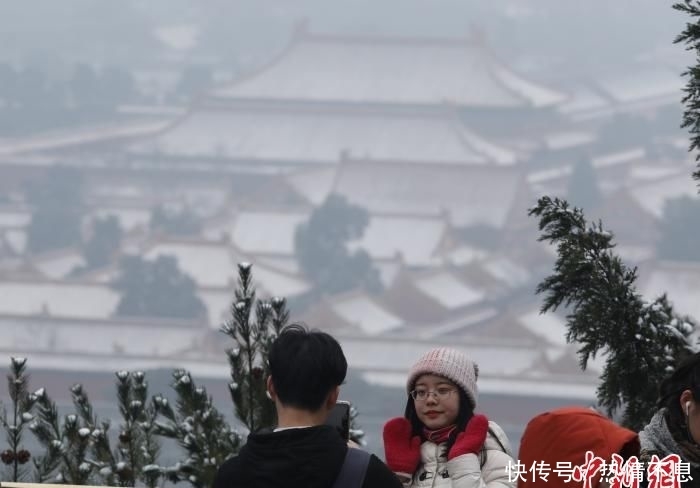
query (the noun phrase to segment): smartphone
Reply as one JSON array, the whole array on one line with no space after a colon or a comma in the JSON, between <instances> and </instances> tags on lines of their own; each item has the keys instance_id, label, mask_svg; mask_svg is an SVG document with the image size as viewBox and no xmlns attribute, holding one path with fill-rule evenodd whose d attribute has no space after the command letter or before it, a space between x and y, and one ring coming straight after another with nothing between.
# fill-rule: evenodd
<instances>
[{"instance_id":1,"label":"smartphone","mask_svg":"<svg viewBox=\"0 0 700 488\"><path fill-rule=\"evenodd\" d=\"M330 413L325 423L327 425L334 426L345 441L349 441L350 415L350 403L346 401L338 401Z\"/></svg>"}]
</instances>

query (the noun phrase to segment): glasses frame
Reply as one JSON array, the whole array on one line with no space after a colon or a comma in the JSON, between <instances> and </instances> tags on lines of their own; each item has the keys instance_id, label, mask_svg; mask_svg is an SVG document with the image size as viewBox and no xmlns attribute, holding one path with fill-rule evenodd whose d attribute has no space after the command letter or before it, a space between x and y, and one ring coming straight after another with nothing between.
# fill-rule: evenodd
<instances>
[{"instance_id":1,"label":"glasses frame","mask_svg":"<svg viewBox=\"0 0 700 488\"><path fill-rule=\"evenodd\" d=\"M438 400L440 401L449 399L453 393L457 391L455 388L451 387L444 386L433 390L425 390L425 398L421 399L418 396L419 390L415 389L409 392L409 396L416 402L423 402L427 401L431 394ZM438 390L443 389L447 390L444 395L441 395Z\"/></svg>"}]
</instances>

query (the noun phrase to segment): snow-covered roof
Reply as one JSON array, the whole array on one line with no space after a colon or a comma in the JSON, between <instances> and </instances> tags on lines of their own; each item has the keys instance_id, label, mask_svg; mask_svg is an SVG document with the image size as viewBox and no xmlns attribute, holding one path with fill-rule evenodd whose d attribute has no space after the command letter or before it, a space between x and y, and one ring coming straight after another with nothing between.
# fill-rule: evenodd
<instances>
[{"instance_id":1,"label":"snow-covered roof","mask_svg":"<svg viewBox=\"0 0 700 488\"><path fill-rule=\"evenodd\" d=\"M375 260L384 259L391 259L400 254L404 263L410 266L424 266L437 263L439 260L437 254L440 245L447 230L448 226L443 218L386 217L372 215L361 239L349 244L351 250L362 248Z\"/></svg>"},{"instance_id":2,"label":"snow-covered roof","mask_svg":"<svg viewBox=\"0 0 700 488\"><path fill-rule=\"evenodd\" d=\"M172 241L168 242L155 243L145 254L146 259L154 259L160 255L168 255L173 256L177 259L179 268L194 279L199 288L211 288L229 290L234 286L238 277L238 263L247 260L228 245L203 242ZM253 270L253 278L262 295L275 295L287 297L292 297L308 291L310 286L303 278L259 263L254 263ZM216 320L217 316L210 319Z\"/></svg>"},{"instance_id":3,"label":"snow-covered roof","mask_svg":"<svg viewBox=\"0 0 700 488\"><path fill-rule=\"evenodd\" d=\"M581 83L572 87L572 98L558 107L559 111L570 116L576 120L614 115L615 113L661 107L667 105L679 105L682 97L682 90L685 83L681 75L682 70L676 70L662 66L657 63L650 67L625 67L617 73L600 76L590 81L588 85Z\"/></svg>"},{"instance_id":4,"label":"snow-covered roof","mask_svg":"<svg viewBox=\"0 0 700 488\"><path fill-rule=\"evenodd\" d=\"M696 184L689 175L684 173L679 175L674 176L639 185L629 189L630 196L644 209L654 216L658 218L662 217L664 206L666 200L685 196L697 198L697 189Z\"/></svg>"},{"instance_id":5,"label":"snow-covered roof","mask_svg":"<svg viewBox=\"0 0 700 488\"><path fill-rule=\"evenodd\" d=\"M517 346L494 342L487 344L465 340L459 343L442 343L438 341L414 340L390 338L378 338L366 339L346 337L338 337L349 364L358 369L370 369L380 371L394 371L403 373L404 383L406 379L406 373L419 357L432 347L445 346L462 351L478 364L480 372L480 377L494 375L516 375L529 372L540 356L540 352L530 344Z\"/></svg>"},{"instance_id":6,"label":"snow-covered roof","mask_svg":"<svg viewBox=\"0 0 700 488\"><path fill-rule=\"evenodd\" d=\"M698 297L700 290L700 266L694 263L682 262L675 263L667 262L661 262L647 273L640 288L644 297L649 300L653 300L662 294L667 293L668 299L674 305L674 309L678 314L691 316L700 323L700 301Z\"/></svg>"},{"instance_id":7,"label":"snow-covered roof","mask_svg":"<svg viewBox=\"0 0 700 488\"><path fill-rule=\"evenodd\" d=\"M287 256L295 254L294 238L297 227L308 220L310 212L302 211L297 212L291 211L251 211L240 211L236 216L231 228L231 238L236 247L244 252L254 254L273 254Z\"/></svg>"},{"instance_id":8,"label":"snow-covered roof","mask_svg":"<svg viewBox=\"0 0 700 488\"><path fill-rule=\"evenodd\" d=\"M607 110L610 106L610 101L605 98L592 88L583 84L578 84L571 89L571 98L558 106L557 109L560 113L574 115L578 114L593 113Z\"/></svg>"},{"instance_id":9,"label":"snow-covered roof","mask_svg":"<svg viewBox=\"0 0 700 488\"><path fill-rule=\"evenodd\" d=\"M403 326L403 320L384 308L369 296L363 293L358 293L346 297L334 298L330 305L333 311L348 323L356 326L362 330L365 334L372 335L379 334Z\"/></svg>"},{"instance_id":10,"label":"snow-covered roof","mask_svg":"<svg viewBox=\"0 0 700 488\"><path fill-rule=\"evenodd\" d=\"M461 167L449 166L433 167L428 165L388 164L366 161L353 161L344 163L339 170L334 191L344 196L351 202L367 208L371 213L422 216L436 216L447 212L450 222L456 226L484 224L497 228L503 227L514 203L521 180L521 173L514 168L494 167Z\"/></svg>"},{"instance_id":11,"label":"snow-covered roof","mask_svg":"<svg viewBox=\"0 0 700 488\"><path fill-rule=\"evenodd\" d=\"M149 321L143 322L125 321L93 322L89 320L73 321L55 321L39 320L32 322L25 319L15 321L3 317L0 321L0 333L3 337L3 346L15 351L39 353L69 353L80 355L148 355L154 357L178 354L192 347L200 340L205 331L199 327L165 326ZM32 359L31 364L36 366Z\"/></svg>"},{"instance_id":12,"label":"snow-covered roof","mask_svg":"<svg viewBox=\"0 0 700 488\"><path fill-rule=\"evenodd\" d=\"M643 159L646 155L646 151L644 147L637 147L613 153L596 156L591 161L592 167L599 168L611 166L620 164L624 164Z\"/></svg>"},{"instance_id":13,"label":"snow-covered roof","mask_svg":"<svg viewBox=\"0 0 700 488\"><path fill-rule=\"evenodd\" d=\"M423 293L448 309L454 309L476 304L485 298L485 293L482 291L469 286L458 279L453 275L446 271L440 271L423 276L418 277L413 280L414 285Z\"/></svg>"},{"instance_id":14,"label":"snow-covered roof","mask_svg":"<svg viewBox=\"0 0 700 488\"><path fill-rule=\"evenodd\" d=\"M218 329L223 323L231 318L231 305L235 297L233 287L231 290L221 289L202 289L198 290L197 295L202 301L207 310L209 326L214 329Z\"/></svg>"},{"instance_id":15,"label":"snow-covered roof","mask_svg":"<svg viewBox=\"0 0 700 488\"><path fill-rule=\"evenodd\" d=\"M447 253L445 258L447 262L455 265L460 266L482 259L489 253L482 249L466 245L462 245Z\"/></svg>"},{"instance_id":16,"label":"snow-covered roof","mask_svg":"<svg viewBox=\"0 0 700 488\"><path fill-rule=\"evenodd\" d=\"M67 250L48 253L48 254L36 257L32 261L32 265L39 270L42 274L48 278L58 280L66 277L76 268L86 265L85 259L80 252L72 250Z\"/></svg>"},{"instance_id":17,"label":"snow-covered roof","mask_svg":"<svg viewBox=\"0 0 700 488\"><path fill-rule=\"evenodd\" d=\"M116 123L109 125L67 129L20 139L11 139L0 142L0 156L9 155L14 155L22 153L62 149L69 147L141 137L154 134L165 127L171 121L162 119L155 121L131 121Z\"/></svg>"},{"instance_id":18,"label":"snow-covered roof","mask_svg":"<svg viewBox=\"0 0 700 488\"><path fill-rule=\"evenodd\" d=\"M154 37L169 48L179 51L188 51L197 45L200 27L195 24L174 24L172 25L163 25L155 27L152 32Z\"/></svg>"},{"instance_id":19,"label":"snow-covered roof","mask_svg":"<svg viewBox=\"0 0 700 488\"><path fill-rule=\"evenodd\" d=\"M20 254L24 254L27 248L28 237L26 230L16 229L9 229L3 233L5 242L10 246L15 253Z\"/></svg>"},{"instance_id":20,"label":"snow-covered roof","mask_svg":"<svg viewBox=\"0 0 700 488\"><path fill-rule=\"evenodd\" d=\"M531 277L530 272L523 266L506 257L495 257L488 258L480 263L481 267L488 273L495 278L503 282L512 288L515 288L527 284Z\"/></svg>"},{"instance_id":21,"label":"snow-covered roof","mask_svg":"<svg viewBox=\"0 0 700 488\"><path fill-rule=\"evenodd\" d=\"M552 312L541 314L539 309L534 309L525 313L518 318L519 323L531 332L535 334L544 340L549 344L563 346L567 345L566 338L567 329L565 320Z\"/></svg>"},{"instance_id":22,"label":"snow-covered roof","mask_svg":"<svg viewBox=\"0 0 700 488\"><path fill-rule=\"evenodd\" d=\"M4 209L0 209L0 228L22 228L28 226L31 221L32 216L30 210L8 209Z\"/></svg>"},{"instance_id":23,"label":"snow-covered roof","mask_svg":"<svg viewBox=\"0 0 700 488\"><path fill-rule=\"evenodd\" d=\"M682 97L682 92L685 82L681 75L681 70L677 71L657 66L653 68L626 70L615 75L600 78L595 81L596 85L609 97L617 103L631 103L644 101L664 103L674 102L679 104Z\"/></svg>"},{"instance_id":24,"label":"snow-covered roof","mask_svg":"<svg viewBox=\"0 0 700 488\"><path fill-rule=\"evenodd\" d=\"M327 168L316 168L294 172L287 176L287 181L293 189L310 203L317 206L321 204L328 196L332 191L337 171L337 166Z\"/></svg>"},{"instance_id":25,"label":"snow-covered roof","mask_svg":"<svg viewBox=\"0 0 700 488\"><path fill-rule=\"evenodd\" d=\"M192 277L199 287L207 287L224 288L235 282L237 274L237 260L229 246L197 242L175 241L169 242L155 243L145 254L146 259L152 260L161 255L168 255L176 258L180 270Z\"/></svg>"},{"instance_id":26,"label":"snow-covered roof","mask_svg":"<svg viewBox=\"0 0 700 488\"><path fill-rule=\"evenodd\" d=\"M105 285L50 282L22 281L5 281L0 283L0 315L41 315L66 318L106 319L112 316L120 299L119 293Z\"/></svg>"},{"instance_id":27,"label":"snow-covered roof","mask_svg":"<svg viewBox=\"0 0 700 488\"><path fill-rule=\"evenodd\" d=\"M200 157L223 158L246 161L264 161L294 164L316 163L321 164L336 164L342 156L390 161L412 161L432 163L509 165L516 162L516 155L508 149L489 142L467 129L451 111L403 112L356 110L336 110L232 107L234 108L199 108L159 136L133 145L131 151L137 153L156 153L182 157Z\"/></svg>"},{"instance_id":28,"label":"snow-covered roof","mask_svg":"<svg viewBox=\"0 0 700 488\"><path fill-rule=\"evenodd\" d=\"M558 131L544 135L544 144L547 149L555 151L577 147L593 143L597 138L595 134L591 132L575 131Z\"/></svg>"},{"instance_id":29,"label":"snow-covered roof","mask_svg":"<svg viewBox=\"0 0 700 488\"><path fill-rule=\"evenodd\" d=\"M253 276L255 281L259 286L268 296L279 296L289 298L300 295L310 290L311 286L308 282L301 277L268 267L261 264L256 264L253 269Z\"/></svg>"},{"instance_id":30,"label":"snow-covered roof","mask_svg":"<svg viewBox=\"0 0 700 488\"><path fill-rule=\"evenodd\" d=\"M150 208L129 207L105 206L101 206L92 209L86 218L89 220L111 216L116 217L121 228L126 232L141 228L147 229L149 225L151 214Z\"/></svg>"},{"instance_id":31,"label":"snow-covered roof","mask_svg":"<svg viewBox=\"0 0 700 488\"><path fill-rule=\"evenodd\" d=\"M520 376L512 377L485 377L481 374L478 383L479 393L501 395L506 391L509 395L530 397L569 398L578 402L590 403L595 400L597 383L585 378L573 378L569 376L560 377L552 375L535 378L529 378ZM394 388L405 388L406 374L398 372L368 371L362 374L363 379L372 385ZM581 380L578 382L572 381L575 379Z\"/></svg>"},{"instance_id":32,"label":"snow-covered roof","mask_svg":"<svg viewBox=\"0 0 700 488\"><path fill-rule=\"evenodd\" d=\"M447 224L442 218L422 217L380 216L371 215L362 238L348 244L350 250L365 249L374 260L394 259L400 252L405 263L411 265L426 265L436 262L435 254L447 229ZM297 227L309 219L310 212L306 210L256 210L252 209L239 211L231 222L215 223L205 231L207 238L219 241L224 233L228 233L235 247L243 252L263 259L284 258L295 255L294 238ZM266 261L269 266L292 272L299 267L290 270L288 261L279 266L272 261Z\"/></svg>"},{"instance_id":33,"label":"snow-covered roof","mask_svg":"<svg viewBox=\"0 0 700 488\"><path fill-rule=\"evenodd\" d=\"M214 97L254 100L276 100L423 105L438 105L446 102L465 107L545 107L560 103L565 97L560 93L522 78L505 66L481 43L455 40L439 40L314 36L306 34L297 36L280 58L260 71L213 92Z\"/></svg>"}]
</instances>

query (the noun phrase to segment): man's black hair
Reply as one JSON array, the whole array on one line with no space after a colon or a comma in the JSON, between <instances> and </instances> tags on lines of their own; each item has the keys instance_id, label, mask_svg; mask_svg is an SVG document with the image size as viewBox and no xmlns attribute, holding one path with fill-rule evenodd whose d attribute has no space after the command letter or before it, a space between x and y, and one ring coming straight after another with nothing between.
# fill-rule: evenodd
<instances>
[{"instance_id":1,"label":"man's black hair","mask_svg":"<svg viewBox=\"0 0 700 488\"><path fill-rule=\"evenodd\" d=\"M292 324L283 329L271 347L269 355L270 372L276 393L281 403L287 406L316 412L321 408L328 394L336 387L342 384L345 379L347 371L347 362L339 343L329 334L315 330L309 331L304 325Z\"/></svg>"}]
</instances>

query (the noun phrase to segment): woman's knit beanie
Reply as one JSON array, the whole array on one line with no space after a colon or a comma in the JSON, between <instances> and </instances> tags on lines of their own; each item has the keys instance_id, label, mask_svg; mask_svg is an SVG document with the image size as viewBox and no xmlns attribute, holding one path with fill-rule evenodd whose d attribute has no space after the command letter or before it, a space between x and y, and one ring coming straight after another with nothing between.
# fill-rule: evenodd
<instances>
[{"instance_id":1,"label":"woman's knit beanie","mask_svg":"<svg viewBox=\"0 0 700 488\"><path fill-rule=\"evenodd\" d=\"M456 350L442 347L430 350L419 359L411 368L406 385L407 392L410 392L414 387L416 381L421 375L428 374L432 374L444 377L452 381L464 391L472 404L472 408L476 407L478 395L477 384L478 370L478 366L464 354Z\"/></svg>"}]
</instances>

